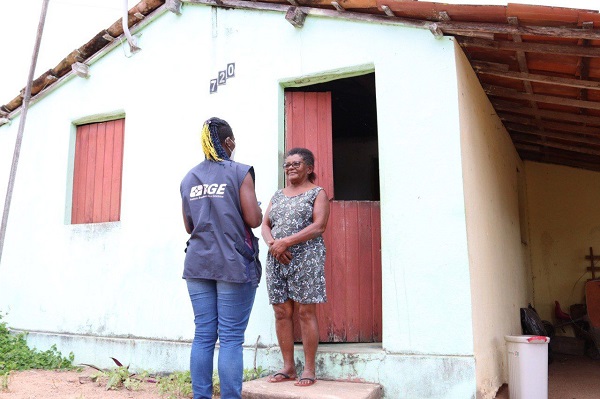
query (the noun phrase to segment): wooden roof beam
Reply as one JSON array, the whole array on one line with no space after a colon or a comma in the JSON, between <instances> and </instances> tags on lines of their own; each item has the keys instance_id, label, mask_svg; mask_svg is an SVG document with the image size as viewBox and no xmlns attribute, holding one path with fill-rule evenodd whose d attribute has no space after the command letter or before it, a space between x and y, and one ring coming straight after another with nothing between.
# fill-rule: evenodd
<instances>
[{"instance_id":1,"label":"wooden roof beam","mask_svg":"<svg viewBox=\"0 0 600 399\"><path fill-rule=\"evenodd\" d=\"M502 87L484 84L483 87L485 92L490 96L501 97L546 103L590 109L600 110L600 102L585 101L561 97L546 95L523 93L515 90Z\"/></svg>"},{"instance_id":2,"label":"wooden roof beam","mask_svg":"<svg viewBox=\"0 0 600 399\"><path fill-rule=\"evenodd\" d=\"M438 20L441 21L451 21L451 17L449 15L446 11L442 11L438 12Z\"/></svg>"},{"instance_id":3,"label":"wooden roof beam","mask_svg":"<svg viewBox=\"0 0 600 399\"><path fill-rule=\"evenodd\" d=\"M497 116L499 117L501 121L506 122L512 122L521 124L526 125L534 125L536 124L536 120L532 118L525 116L517 115L509 113L503 112L496 112Z\"/></svg>"},{"instance_id":4,"label":"wooden roof beam","mask_svg":"<svg viewBox=\"0 0 600 399\"><path fill-rule=\"evenodd\" d=\"M336 1L332 1L331 4L336 10L342 12L346 10Z\"/></svg>"},{"instance_id":5,"label":"wooden roof beam","mask_svg":"<svg viewBox=\"0 0 600 399\"><path fill-rule=\"evenodd\" d=\"M171 12L175 13L177 15L181 15L181 0L166 0L165 4L167 9Z\"/></svg>"},{"instance_id":6,"label":"wooden roof beam","mask_svg":"<svg viewBox=\"0 0 600 399\"><path fill-rule=\"evenodd\" d=\"M535 114L539 114L543 118L557 120L561 120L596 125L600 125L600 117L587 115L583 115L565 112L545 110L540 109L536 110L526 107L524 107L520 104L505 100L494 98L490 100L496 111L503 111L516 113L524 115L528 115L535 116Z\"/></svg>"},{"instance_id":7,"label":"wooden roof beam","mask_svg":"<svg viewBox=\"0 0 600 399\"><path fill-rule=\"evenodd\" d=\"M75 62L75 63L71 65L72 71L78 76L82 78L89 78L90 74L89 73L89 66L83 63L79 62Z\"/></svg>"},{"instance_id":8,"label":"wooden roof beam","mask_svg":"<svg viewBox=\"0 0 600 399\"><path fill-rule=\"evenodd\" d=\"M298 28L302 28L304 24L307 14L299 7L291 6L286 13L285 18L287 21L291 23L294 27Z\"/></svg>"},{"instance_id":9,"label":"wooden roof beam","mask_svg":"<svg viewBox=\"0 0 600 399\"><path fill-rule=\"evenodd\" d=\"M496 50L520 51L543 54L555 54L575 56L585 57L600 58L600 47L584 47L572 45L535 43L531 42L523 43L524 42L498 41L466 37L458 37L459 44L464 47L472 47Z\"/></svg>"},{"instance_id":10,"label":"wooden roof beam","mask_svg":"<svg viewBox=\"0 0 600 399\"><path fill-rule=\"evenodd\" d=\"M386 5L382 5L381 7L385 14L389 17L395 17L395 14L393 12L390 8L390 7Z\"/></svg>"},{"instance_id":11,"label":"wooden roof beam","mask_svg":"<svg viewBox=\"0 0 600 399\"><path fill-rule=\"evenodd\" d=\"M552 164L596 171L600 171L600 164L592 161L584 161L580 160L581 156L580 154L577 159L572 158L574 157L562 156L559 154L552 154L544 153L540 147L532 145L516 143L515 146L522 159L529 160L535 162L551 163Z\"/></svg>"},{"instance_id":12,"label":"wooden roof beam","mask_svg":"<svg viewBox=\"0 0 600 399\"><path fill-rule=\"evenodd\" d=\"M524 144L530 144L566 151L572 152L578 154L585 154L595 156L600 156L600 150L597 150L586 147L573 146L569 145L532 138L526 135L511 135L513 138L513 142Z\"/></svg>"},{"instance_id":13,"label":"wooden roof beam","mask_svg":"<svg viewBox=\"0 0 600 399\"><path fill-rule=\"evenodd\" d=\"M524 51L515 51L519 68L521 73L529 73L526 56ZM533 89L530 81L522 80L523 87L528 94L533 94ZM515 26L519 25L517 17L508 17L507 20L510 25ZM512 34L513 41L516 43L522 43L522 39L520 34ZM538 110L537 103L533 99L529 100L531 108ZM538 121L541 120L538 114L534 116Z\"/></svg>"},{"instance_id":14,"label":"wooden roof beam","mask_svg":"<svg viewBox=\"0 0 600 399\"><path fill-rule=\"evenodd\" d=\"M392 17L361 12L347 11L342 14L335 10L329 9L306 6L300 6L307 15L325 17L331 17L375 23L380 23L417 28L428 29L433 23L429 21L397 17ZM268 3L257 1L231 0L218 0L181 0L183 4L203 4L207 5L250 10L267 10L272 11L287 12L290 5L274 3Z\"/></svg>"},{"instance_id":15,"label":"wooden roof beam","mask_svg":"<svg viewBox=\"0 0 600 399\"><path fill-rule=\"evenodd\" d=\"M511 137L515 131L524 134L567 141L584 145L600 146L600 135L593 137L586 137L581 135L575 134L557 132L541 131L530 126L526 126L513 123L506 123L505 127L510 131Z\"/></svg>"},{"instance_id":16,"label":"wooden roof beam","mask_svg":"<svg viewBox=\"0 0 600 399\"><path fill-rule=\"evenodd\" d=\"M540 26L514 26L506 24L490 23L466 22L447 21L438 23L440 27L445 34L453 34L461 35L461 32L476 32L511 35L566 38L579 39L600 40L600 30L595 29L591 30L587 29Z\"/></svg>"},{"instance_id":17,"label":"wooden roof beam","mask_svg":"<svg viewBox=\"0 0 600 399\"><path fill-rule=\"evenodd\" d=\"M593 127L574 124L555 122L543 120L541 123L544 128L581 135L588 135L600 137L600 127ZM505 127L510 126L510 123L520 124L521 125L534 126L537 124L537 120L522 116L501 112L497 116L505 123Z\"/></svg>"},{"instance_id":18,"label":"wooden roof beam","mask_svg":"<svg viewBox=\"0 0 600 399\"><path fill-rule=\"evenodd\" d=\"M494 37L494 33L483 32L468 30L455 30L452 34L460 38L464 38L469 37L467 38L481 39L485 40L494 41L495 35Z\"/></svg>"},{"instance_id":19,"label":"wooden roof beam","mask_svg":"<svg viewBox=\"0 0 600 399\"><path fill-rule=\"evenodd\" d=\"M477 71L488 71L491 73L492 71L499 72L509 72L510 66L507 64L492 62L476 60L471 60L471 66Z\"/></svg>"},{"instance_id":20,"label":"wooden roof beam","mask_svg":"<svg viewBox=\"0 0 600 399\"><path fill-rule=\"evenodd\" d=\"M484 65L478 64L474 62L473 65L478 73L489 75L498 76L511 79L537 82L541 83L558 85L570 87L576 87L595 90L600 90L600 82L598 81L583 80L545 75L520 72L502 71L489 68Z\"/></svg>"},{"instance_id":21,"label":"wooden roof beam","mask_svg":"<svg viewBox=\"0 0 600 399\"><path fill-rule=\"evenodd\" d=\"M443 31L441 30L437 24L438 23L433 23L433 24L429 26L429 29L435 37L437 39L442 38L444 35Z\"/></svg>"},{"instance_id":22,"label":"wooden roof beam","mask_svg":"<svg viewBox=\"0 0 600 399\"><path fill-rule=\"evenodd\" d=\"M589 80L589 69L590 59L583 57L579 59L577 67L577 74L581 80ZM588 90L585 88L580 88L578 98L581 100L588 100ZM579 39L577 44L583 47L589 47L589 40L585 39ZM593 29L593 22L583 22L582 27L588 30ZM587 113L587 110L583 109L579 111L583 114Z\"/></svg>"}]
</instances>

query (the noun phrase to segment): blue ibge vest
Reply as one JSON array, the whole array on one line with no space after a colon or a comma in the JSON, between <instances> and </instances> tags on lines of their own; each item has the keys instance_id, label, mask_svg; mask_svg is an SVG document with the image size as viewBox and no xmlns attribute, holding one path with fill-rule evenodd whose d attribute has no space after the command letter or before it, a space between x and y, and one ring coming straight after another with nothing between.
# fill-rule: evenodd
<instances>
[{"instance_id":1,"label":"blue ibge vest","mask_svg":"<svg viewBox=\"0 0 600 399\"><path fill-rule=\"evenodd\" d=\"M243 222L239 192L242 182L249 172L254 179L253 167L232 161L215 162L206 160L190 170L181 182L180 190L182 198L184 216L192 231L186 250L183 278L199 278L239 283L251 283L256 286L260 281L262 270L258 256L258 240Z\"/></svg>"}]
</instances>

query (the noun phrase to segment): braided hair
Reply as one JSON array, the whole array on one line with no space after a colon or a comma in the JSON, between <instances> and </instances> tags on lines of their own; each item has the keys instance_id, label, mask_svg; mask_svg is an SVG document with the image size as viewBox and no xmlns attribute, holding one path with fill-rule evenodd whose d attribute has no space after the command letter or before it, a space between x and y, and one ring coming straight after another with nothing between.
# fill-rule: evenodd
<instances>
[{"instance_id":1,"label":"braided hair","mask_svg":"<svg viewBox=\"0 0 600 399\"><path fill-rule=\"evenodd\" d=\"M202 128L201 135L202 150L204 151L205 158L211 161L218 162L225 160L230 160L230 159L221 143L224 142L227 137L232 137L233 133L231 127L226 121L216 117L212 117L205 121Z\"/></svg>"},{"instance_id":2,"label":"braided hair","mask_svg":"<svg viewBox=\"0 0 600 399\"><path fill-rule=\"evenodd\" d=\"M289 150L285 155L286 158L293 155L298 155L302 158L306 165L313 167L313 171L308 176L308 180L313 184L316 179L316 174L314 170L315 159L313 153L309 149L300 147L296 147Z\"/></svg>"}]
</instances>

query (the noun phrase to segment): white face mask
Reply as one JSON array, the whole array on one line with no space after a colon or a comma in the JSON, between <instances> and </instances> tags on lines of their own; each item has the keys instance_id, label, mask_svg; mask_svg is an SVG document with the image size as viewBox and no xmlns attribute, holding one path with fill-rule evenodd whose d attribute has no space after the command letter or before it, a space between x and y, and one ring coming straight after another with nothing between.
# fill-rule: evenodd
<instances>
[{"instance_id":1,"label":"white face mask","mask_svg":"<svg viewBox=\"0 0 600 399\"><path fill-rule=\"evenodd\" d=\"M234 140L230 138L229 140L233 143L233 151L229 145L228 148L231 152L229 159L233 161L235 156L236 149L236 145Z\"/></svg>"}]
</instances>

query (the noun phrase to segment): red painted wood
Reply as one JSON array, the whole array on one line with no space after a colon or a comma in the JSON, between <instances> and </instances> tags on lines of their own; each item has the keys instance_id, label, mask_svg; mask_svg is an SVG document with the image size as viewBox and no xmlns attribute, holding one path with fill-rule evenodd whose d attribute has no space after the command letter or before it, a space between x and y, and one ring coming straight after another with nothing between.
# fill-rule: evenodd
<instances>
[{"instance_id":1,"label":"red painted wood","mask_svg":"<svg viewBox=\"0 0 600 399\"><path fill-rule=\"evenodd\" d=\"M85 194L85 181L87 162L87 145L89 129L89 125L79 126L76 133L76 143L74 167L72 205L72 223L82 223L84 214Z\"/></svg>"},{"instance_id":2,"label":"red painted wood","mask_svg":"<svg viewBox=\"0 0 600 399\"><path fill-rule=\"evenodd\" d=\"M97 131L97 125L92 123L89 127L88 139L87 168L85 178L85 195L84 214L83 223L93 223L94 186L95 182L94 177L96 161Z\"/></svg>"},{"instance_id":3,"label":"red painted wood","mask_svg":"<svg viewBox=\"0 0 600 399\"><path fill-rule=\"evenodd\" d=\"M124 135L125 119L114 120L113 166L112 171L112 179L110 201L111 204L110 209L110 221L117 221L120 219L122 188L122 173L123 163L124 141Z\"/></svg>"},{"instance_id":4,"label":"red painted wood","mask_svg":"<svg viewBox=\"0 0 600 399\"><path fill-rule=\"evenodd\" d=\"M381 251L381 225L380 202L372 202L371 212L372 230L371 228L372 242L372 257L373 291L374 295L372 296L373 306L373 342L382 342L382 284Z\"/></svg>"},{"instance_id":5,"label":"red painted wood","mask_svg":"<svg viewBox=\"0 0 600 399\"><path fill-rule=\"evenodd\" d=\"M346 279L345 290L346 290L345 313L345 318L344 322L346 331L346 342L359 342L359 316L360 302L366 299L361 295L359 278L361 267L366 265L360 265L359 260L359 230L363 227L358 225L358 205L357 201L345 201L345 210L344 214L345 230L346 262L344 266Z\"/></svg>"},{"instance_id":6,"label":"red painted wood","mask_svg":"<svg viewBox=\"0 0 600 399\"><path fill-rule=\"evenodd\" d=\"M93 209L92 214L92 221L97 221L102 220L103 189L103 179L105 170L104 167L104 158L106 139L105 135L106 131L106 123L98 123L96 126L96 155L95 157L96 161L94 173Z\"/></svg>"},{"instance_id":7,"label":"red painted wood","mask_svg":"<svg viewBox=\"0 0 600 399\"><path fill-rule=\"evenodd\" d=\"M327 328L331 321L329 308L330 308L331 301L327 302L329 303L321 304L317 307L317 317L319 321L319 337L321 341L323 337L328 337ZM329 294L331 291L330 283L331 279L330 274L331 267L327 263L327 254L326 256L325 276L326 284L326 292ZM323 235L325 243L326 251L328 247L328 244L331 240L330 231L326 230Z\"/></svg>"},{"instance_id":8,"label":"red painted wood","mask_svg":"<svg viewBox=\"0 0 600 399\"><path fill-rule=\"evenodd\" d=\"M318 138L320 134L326 135L328 133L319 131L318 117L320 110L318 101L319 95L323 93L309 92L311 93L304 93L304 132L303 139L304 143L303 146L311 150L314 154L316 160L321 161L320 150L318 143ZM330 113L327 109L322 111Z\"/></svg>"},{"instance_id":9,"label":"red painted wood","mask_svg":"<svg viewBox=\"0 0 600 399\"><path fill-rule=\"evenodd\" d=\"M286 103L287 113L286 124L287 122L286 131L288 134L286 150L295 147L304 147L304 134L305 130L304 121L304 93L298 93L286 92ZM290 132L294 132L294 134L290 134Z\"/></svg>"},{"instance_id":10,"label":"red painted wood","mask_svg":"<svg viewBox=\"0 0 600 399\"><path fill-rule=\"evenodd\" d=\"M331 92L312 93L296 92L286 92L285 96L286 118L286 151L294 147L304 147L312 151L315 157L315 172L317 176L315 183L324 188L329 198L334 198L333 183L332 127L331 122Z\"/></svg>"},{"instance_id":11,"label":"red painted wood","mask_svg":"<svg viewBox=\"0 0 600 399\"><path fill-rule=\"evenodd\" d=\"M76 133L71 222L73 224L107 222L120 220L121 177L122 169L124 120L113 121L79 126Z\"/></svg>"},{"instance_id":12,"label":"red painted wood","mask_svg":"<svg viewBox=\"0 0 600 399\"><path fill-rule=\"evenodd\" d=\"M593 280L586 282L585 287L586 300L587 312L591 324L595 329L600 328L600 281L596 280Z\"/></svg>"},{"instance_id":13,"label":"red painted wood","mask_svg":"<svg viewBox=\"0 0 600 399\"><path fill-rule=\"evenodd\" d=\"M344 202L334 201L330 203L330 217L327 228L331 230L333 240L329 245L327 254L330 262L326 262L326 267L328 266L332 269L333 278L330 284L331 289L328 293L328 297L332 302L332 322L329 331L328 341L333 342L346 342L346 337L345 314L346 309L345 305L347 293L346 286L346 275L345 266L347 259L345 234L346 226L344 218Z\"/></svg>"},{"instance_id":14,"label":"red painted wood","mask_svg":"<svg viewBox=\"0 0 600 399\"><path fill-rule=\"evenodd\" d=\"M371 215L372 203L362 201L358 203L357 221L358 229L358 256L357 254L358 264L359 287L358 291L361 298L358 305L359 333L359 342L372 342L374 333L372 329L373 323L373 277L372 268L377 266L372 264L372 254L374 249L372 245L372 224ZM365 267L370 264L372 267Z\"/></svg>"},{"instance_id":15,"label":"red painted wood","mask_svg":"<svg viewBox=\"0 0 600 399\"><path fill-rule=\"evenodd\" d=\"M319 324L328 324L327 335L323 335L320 325L320 342L381 342L381 275L379 202L359 201L331 201L330 206L331 211L325 239L327 250L326 274L329 303L319 306L322 311L319 316Z\"/></svg>"},{"instance_id":16,"label":"red painted wood","mask_svg":"<svg viewBox=\"0 0 600 399\"><path fill-rule=\"evenodd\" d=\"M104 163L104 172L102 182L102 193L110 193L112 189L112 176L114 164L113 154L114 152L114 138L115 134L114 129L114 123L108 122L105 126L105 140ZM101 220L110 220L110 199L102 202L101 209Z\"/></svg>"},{"instance_id":17,"label":"red painted wood","mask_svg":"<svg viewBox=\"0 0 600 399\"><path fill-rule=\"evenodd\" d=\"M331 199L335 198L333 172L333 156L332 133L332 128L331 97L330 93L320 93L318 100L320 110L329 110L329 112L320 112L317 117L318 121L318 129L320 133L317 142L317 146L319 149L319 160L316 164L317 184L324 188L329 198Z\"/></svg>"},{"instance_id":18,"label":"red painted wood","mask_svg":"<svg viewBox=\"0 0 600 399\"><path fill-rule=\"evenodd\" d=\"M319 323L319 338L321 342L381 342L381 290L380 221L379 202L357 201L334 201L331 105L331 94L327 93L286 92L285 97L286 121L286 151L293 147L305 147L313 151L315 158L316 183L325 189L330 199L330 216L328 226L324 236L327 252L325 268L328 302L317 306L317 315ZM296 342L301 341L301 333L296 313L294 337Z\"/></svg>"}]
</instances>

